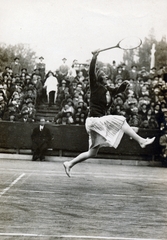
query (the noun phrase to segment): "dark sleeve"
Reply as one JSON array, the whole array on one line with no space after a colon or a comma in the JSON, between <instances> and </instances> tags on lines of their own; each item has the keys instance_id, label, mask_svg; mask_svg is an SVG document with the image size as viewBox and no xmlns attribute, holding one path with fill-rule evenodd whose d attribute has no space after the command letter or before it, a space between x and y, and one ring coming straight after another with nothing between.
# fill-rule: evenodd
<instances>
[{"instance_id":1,"label":"dark sleeve","mask_svg":"<svg viewBox=\"0 0 167 240\"><path fill-rule=\"evenodd\" d=\"M37 137L37 129L35 129L37 128L33 129L33 131L31 135L31 138L33 142Z\"/></svg>"},{"instance_id":2,"label":"dark sleeve","mask_svg":"<svg viewBox=\"0 0 167 240\"><path fill-rule=\"evenodd\" d=\"M107 88L110 92L112 95L113 96L118 95L116 94L124 92L127 86L127 84L128 83L124 82L118 87L114 88L107 87Z\"/></svg>"},{"instance_id":3,"label":"dark sleeve","mask_svg":"<svg viewBox=\"0 0 167 240\"><path fill-rule=\"evenodd\" d=\"M48 142L51 141L52 137L50 130L47 128L46 129L47 132L46 137Z\"/></svg>"},{"instance_id":4,"label":"dark sleeve","mask_svg":"<svg viewBox=\"0 0 167 240\"><path fill-rule=\"evenodd\" d=\"M95 68L96 64L97 56L93 56L91 61L89 71L89 75L90 87L94 85L96 83L96 79Z\"/></svg>"}]
</instances>

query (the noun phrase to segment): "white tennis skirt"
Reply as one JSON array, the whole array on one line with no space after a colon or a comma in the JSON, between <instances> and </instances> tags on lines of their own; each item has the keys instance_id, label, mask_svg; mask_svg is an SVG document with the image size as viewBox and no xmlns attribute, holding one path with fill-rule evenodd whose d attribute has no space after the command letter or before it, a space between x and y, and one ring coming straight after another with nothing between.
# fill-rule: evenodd
<instances>
[{"instance_id":1,"label":"white tennis skirt","mask_svg":"<svg viewBox=\"0 0 167 240\"><path fill-rule=\"evenodd\" d=\"M124 132L122 129L122 126L126 120L124 116L114 115L106 115L108 116L98 117L88 117L85 124L86 130L89 136L89 148L94 148L98 146L101 147L112 147L117 148L123 136Z\"/></svg>"}]
</instances>

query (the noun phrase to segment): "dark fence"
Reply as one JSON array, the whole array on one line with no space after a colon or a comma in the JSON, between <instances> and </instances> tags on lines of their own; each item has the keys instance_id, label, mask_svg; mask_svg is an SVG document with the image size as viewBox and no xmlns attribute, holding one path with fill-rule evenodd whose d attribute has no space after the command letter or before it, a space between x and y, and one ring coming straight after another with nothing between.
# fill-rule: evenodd
<instances>
[{"instance_id":1,"label":"dark fence","mask_svg":"<svg viewBox=\"0 0 167 240\"><path fill-rule=\"evenodd\" d=\"M84 126L70 125L57 125L47 124L48 128L52 131L53 139L49 147L48 154L49 155L75 156L79 153L88 149L88 136ZM122 140L120 144L117 149L111 148L101 148L99 152L98 157L112 158L127 159L134 159L155 160L159 155L160 151L159 140L160 134L158 130L150 130L140 129L139 134L143 137L151 137L156 136L155 142L144 149L140 147L138 143L133 140L128 136L124 135ZM12 149L18 153L23 152L31 149L31 135L32 131L37 125L37 123L28 123L12 122L8 122L0 121L0 131L1 135L0 140L0 146L1 152L8 149Z\"/></svg>"}]
</instances>

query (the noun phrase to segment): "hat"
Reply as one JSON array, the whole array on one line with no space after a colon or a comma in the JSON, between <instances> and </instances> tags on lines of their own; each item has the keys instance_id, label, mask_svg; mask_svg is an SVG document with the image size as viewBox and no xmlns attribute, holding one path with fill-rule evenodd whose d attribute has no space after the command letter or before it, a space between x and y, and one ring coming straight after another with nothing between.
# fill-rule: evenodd
<instances>
[{"instance_id":1,"label":"hat","mask_svg":"<svg viewBox=\"0 0 167 240\"><path fill-rule=\"evenodd\" d=\"M4 100L3 96L0 96L0 102L4 101Z\"/></svg>"},{"instance_id":2,"label":"hat","mask_svg":"<svg viewBox=\"0 0 167 240\"><path fill-rule=\"evenodd\" d=\"M67 104L68 102L72 102L74 101L70 98L67 99Z\"/></svg>"},{"instance_id":3,"label":"hat","mask_svg":"<svg viewBox=\"0 0 167 240\"><path fill-rule=\"evenodd\" d=\"M15 57L14 60L18 60L17 59L19 60L19 57Z\"/></svg>"},{"instance_id":4,"label":"hat","mask_svg":"<svg viewBox=\"0 0 167 240\"><path fill-rule=\"evenodd\" d=\"M45 58L41 56L40 58L39 56L39 59L43 59Z\"/></svg>"},{"instance_id":5,"label":"hat","mask_svg":"<svg viewBox=\"0 0 167 240\"><path fill-rule=\"evenodd\" d=\"M121 75L117 75L115 81L116 82L119 80L123 80L122 76Z\"/></svg>"},{"instance_id":6,"label":"hat","mask_svg":"<svg viewBox=\"0 0 167 240\"><path fill-rule=\"evenodd\" d=\"M62 80L61 84L62 82L62 84L65 83L66 85L66 80Z\"/></svg>"},{"instance_id":7,"label":"hat","mask_svg":"<svg viewBox=\"0 0 167 240\"><path fill-rule=\"evenodd\" d=\"M21 71L25 70L26 71L28 70L26 68L22 68Z\"/></svg>"},{"instance_id":8,"label":"hat","mask_svg":"<svg viewBox=\"0 0 167 240\"><path fill-rule=\"evenodd\" d=\"M84 103L83 99L79 99L78 103Z\"/></svg>"},{"instance_id":9,"label":"hat","mask_svg":"<svg viewBox=\"0 0 167 240\"><path fill-rule=\"evenodd\" d=\"M65 58L61 59L64 60L68 60Z\"/></svg>"},{"instance_id":10,"label":"hat","mask_svg":"<svg viewBox=\"0 0 167 240\"><path fill-rule=\"evenodd\" d=\"M131 68L135 67L136 68L138 67L136 65L132 65Z\"/></svg>"}]
</instances>

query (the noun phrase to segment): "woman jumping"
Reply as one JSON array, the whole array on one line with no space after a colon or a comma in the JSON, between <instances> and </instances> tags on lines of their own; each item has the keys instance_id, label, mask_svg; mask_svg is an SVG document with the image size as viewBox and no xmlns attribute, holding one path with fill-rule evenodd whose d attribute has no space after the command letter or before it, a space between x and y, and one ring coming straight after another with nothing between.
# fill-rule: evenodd
<instances>
[{"instance_id":1,"label":"woman jumping","mask_svg":"<svg viewBox=\"0 0 167 240\"><path fill-rule=\"evenodd\" d=\"M90 158L96 157L98 150L102 147L112 147L117 148L122 138L124 133L128 135L139 143L139 145L143 148L152 143L155 139L155 137L151 138L143 138L139 136L127 122L124 116L114 115L106 115L107 111L111 105L113 97L119 93L124 92L129 85L129 81L124 81L119 87L113 88L107 86L107 77L104 72L100 69L96 69L96 64L98 53L100 52L96 51L92 53L93 55L90 65L89 71L90 91L90 97L89 114L86 120L85 124L86 130L89 136L89 147L88 151L81 153L77 157L70 161L67 161L63 163L65 170L66 174L70 177L70 171L72 167L78 163L86 160Z\"/></svg>"}]
</instances>

